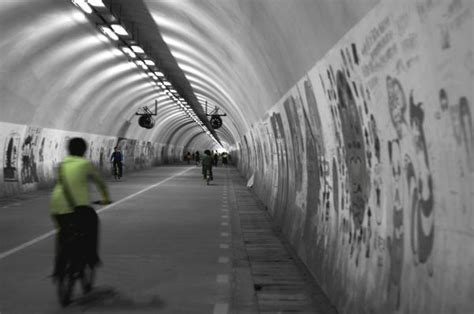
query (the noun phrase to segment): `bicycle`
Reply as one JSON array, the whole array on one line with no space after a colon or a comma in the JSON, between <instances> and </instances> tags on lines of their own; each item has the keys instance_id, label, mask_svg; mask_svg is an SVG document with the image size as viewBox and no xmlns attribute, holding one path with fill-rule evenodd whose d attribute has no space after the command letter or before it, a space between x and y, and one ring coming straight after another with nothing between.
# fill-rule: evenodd
<instances>
[{"instance_id":1,"label":"bicycle","mask_svg":"<svg viewBox=\"0 0 474 314\"><path fill-rule=\"evenodd\" d=\"M121 178L119 170L119 166L117 162L113 162L113 173L115 180L120 180Z\"/></svg>"},{"instance_id":2,"label":"bicycle","mask_svg":"<svg viewBox=\"0 0 474 314\"><path fill-rule=\"evenodd\" d=\"M80 281L82 288L83 294L88 294L93 288L96 271L95 269L96 265L88 263L86 259L87 253L87 239L88 235L79 228L77 223L70 222L61 228L66 228L65 235L63 252L65 261L64 271L57 276L57 291L60 304L64 307L68 306L71 302L76 281ZM92 203L104 205L101 201L96 201Z\"/></svg>"}]
</instances>

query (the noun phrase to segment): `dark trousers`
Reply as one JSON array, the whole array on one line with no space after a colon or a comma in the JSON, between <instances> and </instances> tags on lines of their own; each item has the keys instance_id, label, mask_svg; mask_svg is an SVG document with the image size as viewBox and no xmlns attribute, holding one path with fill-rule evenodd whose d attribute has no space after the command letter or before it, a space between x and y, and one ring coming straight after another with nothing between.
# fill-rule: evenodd
<instances>
[{"instance_id":1,"label":"dark trousers","mask_svg":"<svg viewBox=\"0 0 474 314\"><path fill-rule=\"evenodd\" d=\"M98 243L99 223L98 216L93 208L86 206L81 206L76 208L76 212L68 214L54 215L53 217L57 222L60 227L59 231L56 236L56 252L54 270L54 276L64 276L67 264L70 258L76 261L81 261L93 267L100 263L100 259L98 253Z\"/></svg>"},{"instance_id":2,"label":"dark trousers","mask_svg":"<svg viewBox=\"0 0 474 314\"><path fill-rule=\"evenodd\" d=\"M205 180L208 172L209 172L210 178L212 181L213 177L212 166L207 166L203 165L202 167L202 171L203 177Z\"/></svg>"},{"instance_id":3,"label":"dark trousers","mask_svg":"<svg viewBox=\"0 0 474 314\"><path fill-rule=\"evenodd\" d=\"M113 164L113 169L114 169L117 165L118 171L118 176L121 177L122 177L122 162L120 161L115 161L114 159ZM114 174L115 176L115 171L115 170L112 171L114 171L113 175Z\"/></svg>"}]
</instances>

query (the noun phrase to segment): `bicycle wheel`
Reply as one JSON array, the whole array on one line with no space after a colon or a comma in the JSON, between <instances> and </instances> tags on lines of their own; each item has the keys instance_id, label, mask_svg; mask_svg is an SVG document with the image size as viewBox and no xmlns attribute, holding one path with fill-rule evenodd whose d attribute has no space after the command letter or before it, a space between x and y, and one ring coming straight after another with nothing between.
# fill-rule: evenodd
<instances>
[{"instance_id":1,"label":"bicycle wheel","mask_svg":"<svg viewBox=\"0 0 474 314\"><path fill-rule=\"evenodd\" d=\"M81 275L81 282L84 295L85 294L89 293L93 288L93 286L95 278L95 268L91 266L87 265L85 265Z\"/></svg>"},{"instance_id":2,"label":"bicycle wheel","mask_svg":"<svg viewBox=\"0 0 474 314\"><path fill-rule=\"evenodd\" d=\"M58 279L58 295L60 304L64 307L68 306L71 302L71 299L75 282L75 275L71 265L69 265L65 274Z\"/></svg>"}]
</instances>

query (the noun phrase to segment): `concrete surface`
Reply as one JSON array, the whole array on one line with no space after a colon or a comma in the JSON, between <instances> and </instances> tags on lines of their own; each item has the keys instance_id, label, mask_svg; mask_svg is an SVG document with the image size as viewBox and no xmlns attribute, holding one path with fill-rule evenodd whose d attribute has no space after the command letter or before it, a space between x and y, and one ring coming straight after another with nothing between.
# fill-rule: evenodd
<instances>
[{"instance_id":1,"label":"concrete surface","mask_svg":"<svg viewBox=\"0 0 474 314\"><path fill-rule=\"evenodd\" d=\"M200 168L185 166L154 168L125 176L121 182L108 182L114 204L100 209L101 231L101 253L104 265L99 269L96 289L89 296L81 297L77 286L75 302L64 310L58 304L53 284L50 279L53 245L53 236L8 255L5 252L47 232L53 228L48 216L48 191L43 191L20 198L1 201L1 207L5 218L0 221L0 238L5 239L0 245L0 314L52 313L194 313L263 313L283 311L289 307L302 313L335 313L328 311L320 311L312 298L312 291L316 291L313 281L288 258L288 254L282 245L278 245L281 255L285 255L285 267L291 267L291 272L279 272L277 279L267 278L271 281L284 281L282 287L291 285L291 295L287 290L276 287L264 298L261 291L255 293L255 285L259 282L255 271L257 266L261 268L263 261L254 261L249 251L256 249L241 241L246 239L248 230L239 226L239 221L249 209L261 215L255 222L268 225L264 236L253 235L251 239L272 238L272 243L279 244L278 237L273 233L269 222L264 222L265 212L251 192L246 189L235 168L215 168L215 181L208 187L200 176ZM327 298L325 302L323 309L328 309ZM240 241L241 247L235 246Z\"/></svg>"}]
</instances>

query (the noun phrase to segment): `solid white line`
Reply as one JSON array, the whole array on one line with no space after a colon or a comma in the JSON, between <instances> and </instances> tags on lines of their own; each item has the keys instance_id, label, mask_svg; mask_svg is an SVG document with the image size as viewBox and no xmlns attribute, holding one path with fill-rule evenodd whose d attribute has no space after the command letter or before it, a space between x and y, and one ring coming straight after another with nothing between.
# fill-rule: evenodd
<instances>
[{"instance_id":1,"label":"solid white line","mask_svg":"<svg viewBox=\"0 0 474 314\"><path fill-rule=\"evenodd\" d=\"M48 238L53 235L56 234L56 230L52 230L40 236L22 244L14 248L4 252L0 253L0 260L19 251L45 239Z\"/></svg>"},{"instance_id":2,"label":"solid white line","mask_svg":"<svg viewBox=\"0 0 474 314\"><path fill-rule=\"evenodd\" d=\"M100 213L122 203L136 196L141 194L162 184L174 178L183 174L191 169L195 167L190 167L185 170L165 179L142 190L128 196L122 199L104 207L96 211ZM19 251L35 244L43 240L48 238L56 233L56 230L52 230L48 232L37 237L14 248L4 252L0 253L0 260Z\"/></svg>"}]
</instances>

